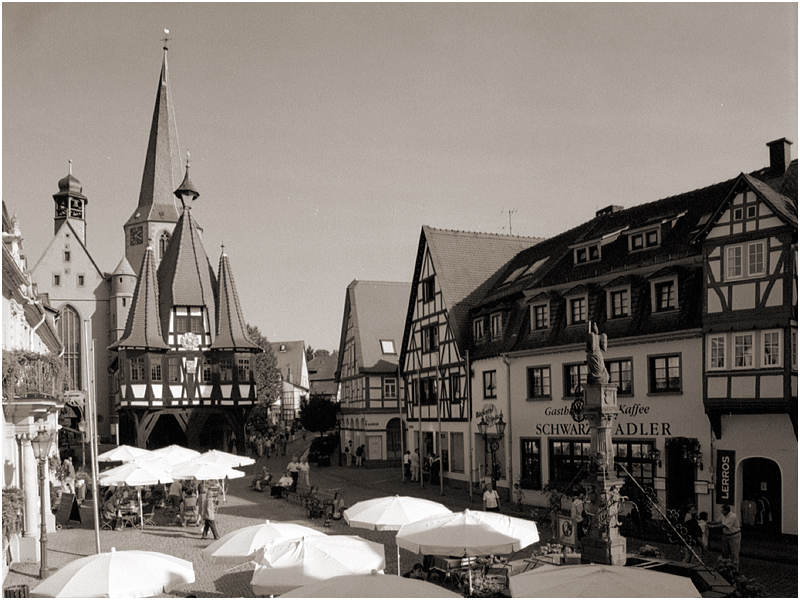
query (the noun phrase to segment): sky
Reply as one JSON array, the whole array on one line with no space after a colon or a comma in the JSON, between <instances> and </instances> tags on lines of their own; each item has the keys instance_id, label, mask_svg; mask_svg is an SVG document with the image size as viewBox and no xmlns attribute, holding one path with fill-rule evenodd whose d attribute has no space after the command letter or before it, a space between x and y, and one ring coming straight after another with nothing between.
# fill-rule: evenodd
<instances>
[{"instance_id":1,"label":"sky","mask_svg":"<svg viewBox=\"0 0 800 600\"><path fill-rule=\"evenodd\" d=\"M54 195L70 161L87 197L87 246L102 270L112 272L123 255L123 225L137 204L162 58L163 29L169 29L169 75L182 156L191 151L191 178L201 195L192 208L215 271L223 244L230 259L245 319L273 341L301 340L317 349L338 350L346 287L352 280L412 281L421 226L548 238L593 217L596 210L612 204L634 206L708 185L769 165L767 142L783 137L798 142L798 4L690 4L426 4L8 3L2 4L2 196L10 213L18 215L31 268L53 238Z\"/></svg>"}]
</instances>

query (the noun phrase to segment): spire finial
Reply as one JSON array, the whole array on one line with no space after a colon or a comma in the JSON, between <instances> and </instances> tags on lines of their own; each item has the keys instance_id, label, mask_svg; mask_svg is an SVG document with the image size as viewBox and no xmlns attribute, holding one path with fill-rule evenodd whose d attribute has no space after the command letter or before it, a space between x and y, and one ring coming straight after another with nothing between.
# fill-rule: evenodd
<instances>
[{"instance_id":1,"label":"spire finial","mask_svg":"<svg viewBox=\"0 0 800 600\"><path fill-rule=\"evenodd\" d=\"M190 153L187 148L187 154L186 167L187 173L190 166Z\"/></svg>"},{"instance_id":2,"label":"spire finial","mask_svg":"<svg viewBox=\"0 0 800 600\"><path fill-rule=\"evenodd\" d=\"M69 166L69 174L72 175L72 160L70 159L68 160Z\"/></svg>"},{"instance_id":3,"label":"spire finial","mask_svg":"<svg viewBox=\"0 0 800 600\"><path fill-rule=\"evenodd\" d=\"M165 28L164 33L165 37L163 39L164 44L163 48L166 52L168 49L168 43L171 39L171 37L169 37L169 30Z\"/></svg>"},{"instance_id":4,"label":"spire finial","mask_svg":"<svg viewBox=\"0 0 800 600\"><path fill-rule=\"evenodd\" d=\"M224 256L225 253L225 249L224 240L221 244L221 251Z\"/></svg>"}]
</instances>

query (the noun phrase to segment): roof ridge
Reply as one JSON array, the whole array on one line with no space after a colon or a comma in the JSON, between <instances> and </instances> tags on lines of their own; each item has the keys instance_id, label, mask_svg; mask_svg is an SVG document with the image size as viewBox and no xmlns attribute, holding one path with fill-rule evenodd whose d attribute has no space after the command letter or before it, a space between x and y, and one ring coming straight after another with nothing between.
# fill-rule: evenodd
<instances>
[{"instance_id":1,"label":"roof ridge","mask_svg":"<svg viewBox=\"0 0 800 600\"><path fill-rule=\"evenodd\" d=\"M520 236L488 232L484 232L437 228L423 224L423 228L433 232L445 234L487 237L510 240L543 240L548 238L536 236Z\"/></svg>"}]
</instances>

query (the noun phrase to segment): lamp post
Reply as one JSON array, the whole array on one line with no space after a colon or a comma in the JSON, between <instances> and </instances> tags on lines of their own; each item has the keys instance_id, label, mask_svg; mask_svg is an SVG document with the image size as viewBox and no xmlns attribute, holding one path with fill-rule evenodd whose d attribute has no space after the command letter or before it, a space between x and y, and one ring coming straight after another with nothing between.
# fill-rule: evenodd
<instances>
[{"instance_id":1,"label":"lamp post","mask_svg":"<svg viewBox=\"0 0 800 600\"><path fill-rule=\"evenodd\" d=\"M40 568L39 575L40 579L44 579L48 577L53 570L47 567L47 530L45 504L44 500L45 488L45 464L55 434L45 429L38 431L36 436L31 441L34 455L38 463L38 470L40 494L41 519L40 526Z\"/></svg>"},{"instance_id":2,"label":"lamp post","mask_svg":"<svg viewBox=\"0 0 800 600\"><path fill-rule=\"evenodd\" d=\"M492 489L496 491L498 465L496 463L496 452L500 446L500 441L503 437L506 424L503 419L502 411L497 419L492 419L495 428L495 432L489 432L490 425L483 416L477 425L479 432L482 436L486 447L489 447L491 455L491 479Z\"/></svg>"}]
</instances>

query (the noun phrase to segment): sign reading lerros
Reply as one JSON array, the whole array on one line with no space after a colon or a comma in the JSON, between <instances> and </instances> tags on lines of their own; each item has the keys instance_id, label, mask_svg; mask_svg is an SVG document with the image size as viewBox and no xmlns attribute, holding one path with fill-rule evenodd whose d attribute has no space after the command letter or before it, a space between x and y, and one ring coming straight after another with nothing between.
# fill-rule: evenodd
<instances>
[{"instance_id":1,"label":"sign reading lerros","mask_svg":"<svg viewBox=\"0 0 800 600\"><path fill-rule=\"evenodd\" d=\"M735 451L721 449L717 451L716 478L716 504L734 504L735 480Z\"/></svg>"}]
</instances>

